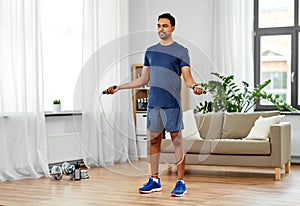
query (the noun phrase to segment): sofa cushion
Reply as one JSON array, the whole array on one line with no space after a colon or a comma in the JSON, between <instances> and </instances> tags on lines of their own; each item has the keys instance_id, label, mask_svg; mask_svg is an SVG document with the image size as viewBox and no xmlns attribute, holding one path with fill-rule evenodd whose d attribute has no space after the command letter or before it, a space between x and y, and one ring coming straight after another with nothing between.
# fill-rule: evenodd
<instances>
[{"instance_id":1,"label":"sofa cushion","mask_svg":"<svg viewBox=\"0 0 300 206\"><path fill-rule=\"evenodd\" d=\"M195 114L195 118L197 123L198 128L201 138L206 139L220 139L222 132L223 123L224 119L224 113L222 112L217 113L213 112L204 114L199 113Z\"/></svg>"},{"instance_id":2,"label":"sofa cushion","mask_svg":"<svg viewBox=\"0 0 300 206\"><path fill-rule=\"evenodd\" d=\"M221 139L219 140L210 140L211 142L211 154L222 154L243 155L270 155L271 153L271 146L269 141L255 140L251 140L231 139Z\"/></svg>"},{"instance_id":3,"label":"sofa cushion","mask_svg":"<svg viewBox=\"0 0 300 206\"><path fill-rule=\"evenodd\" d=\"M269 140L270 130L271 125L278 123L279 123L284 116L285 115L277 115L275 116L262 118L264 117L261 116L256 120L254 125L249 133L245 139L248 140L265 140L263 139Z\"/></svg>"},{"instance_id":4,"label":"sofa cushion","mask_svg":"<svg viewBox=\"0 0 300 206\"><path fill-rule=\"evenodd\" d=\"M265 117L269 117L277 115L281 114L280 113L279 111L265 111L267 112L263 112L243 113L225 113L224 117L224 121L222 135L222 139L239 139L243 138L247 136L254 125L255 121L257 120L259 116Z\"/></svg>"},{"instance_id":5,"label":"sofa cushion","mask_svg":"<svg viewBox=\"0 0 300 206\"><path fill-rule=\"evenodd\" d=\"M206 154L210 153L210 142L207 140L191 140L185 139L183 144L184 152L187 153L193 153L197 154L201 153L202 154ZM174 147L171 139L164 139L161 144L161 152L164 153L174 153Z\"/></svg>"}]
</instances>

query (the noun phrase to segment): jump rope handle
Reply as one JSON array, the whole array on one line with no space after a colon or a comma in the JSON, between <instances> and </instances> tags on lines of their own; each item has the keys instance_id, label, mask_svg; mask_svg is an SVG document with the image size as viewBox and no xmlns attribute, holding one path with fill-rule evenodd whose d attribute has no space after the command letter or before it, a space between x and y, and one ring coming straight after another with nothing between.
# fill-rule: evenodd
<instances>
[{"instance_id":1,"label":"jump rope handle","mask_svg":"<svg viewBox=\"0 0 300 206\"><path fill-rule=\"evenodd\" d=\"M208 93L207 92L206 90L202 89L201 88L201 93L204 94ZM200 85L202 84L195 84L192 88L193 91L195 87Z\"/></svg>"},{"instance_id":2,"label":"jump rope handle","mask_svg":"<svg viewBox=\"0 0 300 206\"><path fill-rule=\"evenodd\" d=\"M107 89L103 91L102 90L102 94L107 94ZM113 85L113 89L117 89L117 88L116 84L114 87Z\"/></svg>"}]
</instances>

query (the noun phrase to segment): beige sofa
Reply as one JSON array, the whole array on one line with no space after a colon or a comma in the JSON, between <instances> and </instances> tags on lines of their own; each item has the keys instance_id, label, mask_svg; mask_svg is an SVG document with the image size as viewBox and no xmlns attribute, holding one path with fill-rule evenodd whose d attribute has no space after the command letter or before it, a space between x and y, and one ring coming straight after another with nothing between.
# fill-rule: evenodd
<instances>
[{"instance_id":1,"label":"beige sofa","mask_svg":"<svg viewBox=\"0 0 300 206\"><path fill-rule=\"evenodd\" d=\"M275 180L281 180L281 168L285 166L285 173L288 173L290 169L291 151L291 124L287 122L279 122L282 116L276 111L270 112L238 113L225 113L193 114L193 117L185 115L184 121L185 129L187 124L188 130L191 130L192 124L196 126L197 131L184 136L184 149L186 153L186 164L199 165L238 166L261 167L275 168ZM175 163L175 158L173 145L171 139L167 138L162 141L160 163ZM268 134L266 134L266 128L268 128ZM268 120L268 124L264 123ZM278 118L272 121L269 120Z\"/></svg>"}]
</instances>

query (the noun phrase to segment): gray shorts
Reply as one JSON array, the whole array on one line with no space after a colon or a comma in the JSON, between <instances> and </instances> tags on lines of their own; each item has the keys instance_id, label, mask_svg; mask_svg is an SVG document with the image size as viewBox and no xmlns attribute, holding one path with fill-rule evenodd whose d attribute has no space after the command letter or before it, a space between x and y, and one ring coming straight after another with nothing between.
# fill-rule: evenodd
<instances>
[{"instance_id":1,"label":"gray shorts","mask_svg":"<svg viewBox=\"0 0 300 206\"><path fill-rule=\"evenodd\" d=\"M151 131L163 131L165 128L166 132L174 132L183 130L182 112L181 108L149 108L148 106L147 115L147 129Z\"/></svg>"}]
</instances>

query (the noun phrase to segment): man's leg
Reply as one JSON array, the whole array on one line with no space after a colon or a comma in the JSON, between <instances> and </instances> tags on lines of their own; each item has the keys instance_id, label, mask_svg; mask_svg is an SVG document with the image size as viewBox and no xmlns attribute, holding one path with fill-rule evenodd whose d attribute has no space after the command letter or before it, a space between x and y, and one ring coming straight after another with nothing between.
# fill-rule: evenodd
<instances>
[{"instance_id":1,"label":"man's leg","mask_svg":"<svg viewBox=\"0 0 300 206\"><path fill-rule=\"evenodd\" d=\"M148 133L150 137L150 153L150 157L151 173L151 177L150 177L148 182L142 187L138 189L140 193L146 193L146 194L154 192L158 192L162 190L160 180L158 176L159 159L160 155L160 150L162 138L162 132L156 132L150 131Z\"/></svg>"},{"instance_id":2,"label":"man's leg","mask_svg":"<svg viewBox=\"0 0 300 206\"><path fill-rule=\"evenodd\" d=\"M177 167L178 175L178 179L183 180L184 176L185 168L185 157L183 149L183 140L181 131L176 131L178 132L172 132L170 133L174 147L175 154Z\"/></svg>"},{"instance_id":3,"label":"man's leg","mask_svg":"<svg viewBox=\"0 0 300 206\"><path fill-rule=\"evenodd\" d=\"M177 131L179 132L171 132L171 137L173 142L176 160L178 175L178 179L174 188L171 193L171 196L176 197L180 197L186 194L186 192L187 192L185 183L183 180L185 169L185 155L183 149L183 140L181 131Z\"/></svg>"},{"instance_id":4,"label":"man's leg","mask_svg":"<svg viewBox=\"0 0 300 206\"><path fill-rule=\"evenodd\" d=\"M159 164L159 159L161 150L162 132L162 131L157 132L155 131L150 131L150 158L151 172L151 176L155 178L158 178Z\"/></svg>"}]
</instances>

